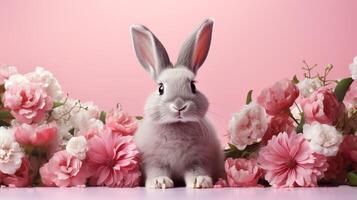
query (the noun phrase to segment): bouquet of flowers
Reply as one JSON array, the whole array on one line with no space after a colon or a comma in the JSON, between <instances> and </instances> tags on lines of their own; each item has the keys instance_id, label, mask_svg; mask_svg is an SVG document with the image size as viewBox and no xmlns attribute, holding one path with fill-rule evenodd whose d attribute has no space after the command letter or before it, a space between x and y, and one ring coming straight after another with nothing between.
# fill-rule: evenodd
<instances>
[{"instance_id":1,"label":"bouquet of flowers","mask_svg":"<svg viewBox=\"0 0 357 200\"><path fill-rule=\"evenodd\" d=\"M108 113L99 110L97 106L91 102L81 102L64 95L58 82L50 72L38 66L35 71L25 74L19 74L14 66L2 66L0 70L0 93L1 97L0 110L0 185L12 187L41 186L49 186L66 187L75 186L82 187L87 185L94 186L123 187L133 187L139 184L141 173L138 166L139 158L139 153L133 141L133 135L137 127L137 122L136 118L127 114L119 104Z\"/></svg>"},{"instance_id":2,"label":"bouquet of flowers","mask_svg":"<svg viewBox=\"0 0 357 200\"><path fill-rule=\"evenodd\" d=\"M338 185L342 184L357 185L357 87L352 85L353 81L357 78L357 56L350 66L352 77L336 80L330 80L328 76L332 69L333 65L327 65L322 73L314 74L314 70L317 66L310 66L304 61L304 76L300 81L296 75L291 81L286 79L277 82L270 87L263 90L256 99L252 101L252 91L248 92L246 104L239 113L234 113L229 126L229 148L225 150L226 159L225 164L226 179L220 179L215 187L243 187L256 186L293 187L299 186L306 187L325 185Z\"/></svg>"}]
</instances>

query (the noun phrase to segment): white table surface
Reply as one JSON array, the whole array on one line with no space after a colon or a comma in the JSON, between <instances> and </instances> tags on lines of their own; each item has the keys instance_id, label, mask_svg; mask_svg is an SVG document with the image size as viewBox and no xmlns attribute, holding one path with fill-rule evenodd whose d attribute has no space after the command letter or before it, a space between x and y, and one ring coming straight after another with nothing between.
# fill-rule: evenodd
<instances>
[{"instance_id":1,"label":"white table surface","mask_svg":"<svg viewBox=\"0 0 357 200\"><path fill-rule=\"evenodd\" d=\"M299 199L308 200L312 199L325 200L357 200L357 187L341 186L339 187L307 188L285 188L281 189L267 188L230 188L210 189L198 190L182 188L178 188L162 190L139 188L55 188L0 188L0 200L18 200L22 199L31 200L69 200L73 199L78 200L92 200L97 199L102 200L141 200L145 199L160 200L191 199L200 199L209 200L213 199L228 200L232 199L245 200L292 200Z\"/></svg>"}]
</instances>

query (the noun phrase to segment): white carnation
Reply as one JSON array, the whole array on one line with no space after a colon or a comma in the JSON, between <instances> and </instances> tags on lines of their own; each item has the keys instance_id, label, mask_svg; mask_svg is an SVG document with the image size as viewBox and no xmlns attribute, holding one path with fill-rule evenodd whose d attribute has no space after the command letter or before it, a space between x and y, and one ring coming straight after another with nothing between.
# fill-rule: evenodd
<instances>
[{"instance_id":1,"label":"white carnation","mask_svg":"<svg viewBox=\"0 0 357 200\"><path fill-rule=\"evenodd\" d=\"M310 147L312 150L323 155L328 156L335 156L339 150L339 146L342 142L343 138L341 133L337 131L335 127L326 124L322 124L315 122L310 125L306 123L303 127L303 134L305 138L309 141Z\"/></svg>"},{"instance_id":2,"label":"white carnation","mask_svg":"<svg viewBox=\"0 0 357 200\"><path fill-rule=\"evenodd\" d=\"M319 88L322 87L321 81L316 78L310 79L312 78L305 78L297 84L298 87L301 95L305 98L309 97L311 94Z\"/></svg>"},{"instance_id":3,"label":"white carnation","mask_svg":"<svg viewBox=\"0 0 357 200\"><path fill-rule=\"evenodd\" d=\"M43 69L45 68L40 67L36 67L35 71L29 73L25 75L31 82L37 83L46 90L47 94L53 98L53 99L58 101L62 99L63 95L62 89L59 83L50 71Z\"/></svg>"},{"instance_id":4,"label":"white carnation","mask_svg":"<svg viewBox=\"0 0 357 200\"><path fill-rule=\"evenodd\" d=\"M70 154L77 157L78 158L82 160L85 159L87 150L88 150L87 143L87 142L84 136L79 136L77 137L72 137L68 142L66 146L66 151Z\"/></svg>"},{"instance_id":5,"label":"white carnation","mask_svg":"<svg viewBox=\"0 0 357 200\"><path fill-rule=\"evenodd\" d=\"M15 85L19 85L28 84L30 83L29 79L25 76L21 74L13 74L15 75L11 75L7 80L5 80L4 86L6 90L7 90L13 86Z\"/></svg>"},{"instance_id":6,"label":"white carnation","mask_svg":"<svg viewBox=\"0 0 357 200\"><path fill-rule=\"evenodd\" d=\"M357 78L357 55L355 58L354 56L353 63L349 65L349 68L351 72L352 77L355 81Z\"/></svg>"},{"instance_id":7,"label":"white carnation","mask_svg":"<svg viewBox=\"0 0 357 200\"><path fill-rule=\"evenodd\" d=\"M2 173L9 174L13 174L20 168L22 163L22 159L24 155L23 151L19 144L15 141L14 136L14 131L15 130L2 127L0 127L0 170Z\"/></svg>"}]
</instances>

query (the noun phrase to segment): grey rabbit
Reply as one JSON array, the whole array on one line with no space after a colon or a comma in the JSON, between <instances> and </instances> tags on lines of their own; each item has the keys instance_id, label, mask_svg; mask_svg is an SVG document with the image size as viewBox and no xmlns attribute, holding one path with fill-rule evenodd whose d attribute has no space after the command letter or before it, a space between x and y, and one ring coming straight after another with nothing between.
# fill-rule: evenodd
<instances>
[{"instance_id":1,"label":"grey rabbit","mask_svg":"<svg viewBox=\"0 0 357 200\"><path fill-rule=\"evenodd\" d=\"M149 29L141 25L132 25L131 32L137 58L146 71L151 75L158 85L157 90L152 93L146 101L144 117L140 123L134 139L141 153L142 159L142 168L145 178L145 186L151 188L169 188L174 186L174 182L181 180L190 188L208 188L213 187L213 182L223 173L223 153L215 129L206 116L209 104L207 99L196 87L194 78L207 56L211 42L213 23L212 19L206 19L192 35L185 42L180 52L176 64L172 65L165 49L161 43Z\"/></svg>"}]
</instances>

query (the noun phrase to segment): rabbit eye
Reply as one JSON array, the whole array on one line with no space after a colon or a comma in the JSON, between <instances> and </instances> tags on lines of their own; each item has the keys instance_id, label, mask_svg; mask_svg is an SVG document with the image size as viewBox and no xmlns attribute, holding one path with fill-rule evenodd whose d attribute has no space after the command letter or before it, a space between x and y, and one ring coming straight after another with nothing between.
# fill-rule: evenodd
<instances>
[{"instance_id":1,"label":"rabbit eye","mask_svg":"<svg viewBox=\"0 0 357 200\"><path fill-rule=\"evenodd\" d=\"M190 84L191 89L192 93L196 93L196 90L195 81L191 81Z\"/></svg>"},{"instance_id":2,"label":"rabbit eye","mask_svg":"<svg viewBox=\"0 0 357 200\"><path fill-rule=\"evenodd\" d=\"M163 83L159 83L159 88L158 89L159 95L163 95L164 91L164 87Z\"/></svg>"}]
</instances>

